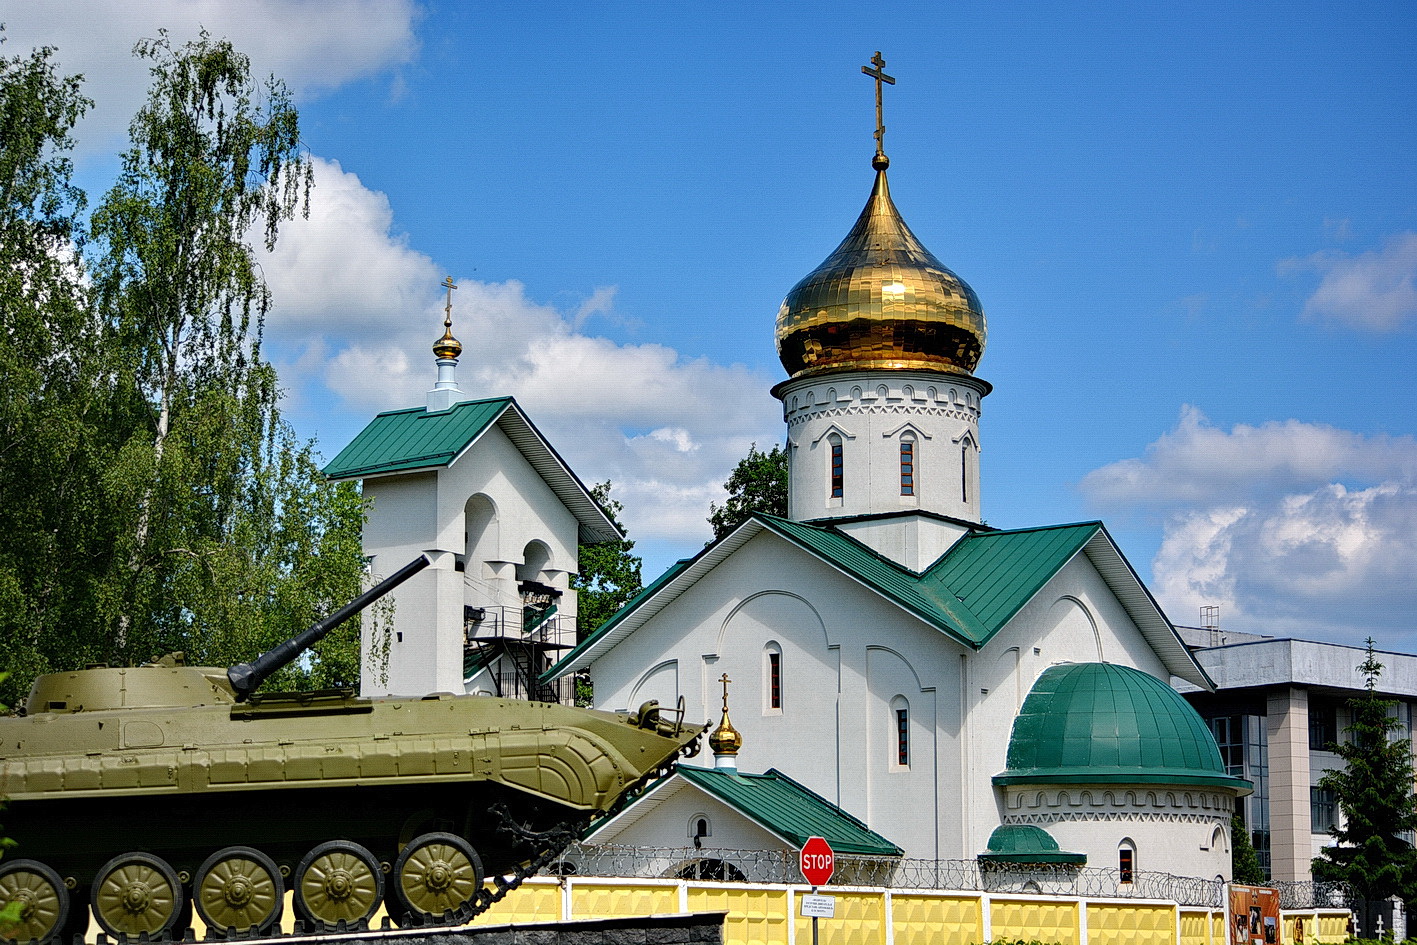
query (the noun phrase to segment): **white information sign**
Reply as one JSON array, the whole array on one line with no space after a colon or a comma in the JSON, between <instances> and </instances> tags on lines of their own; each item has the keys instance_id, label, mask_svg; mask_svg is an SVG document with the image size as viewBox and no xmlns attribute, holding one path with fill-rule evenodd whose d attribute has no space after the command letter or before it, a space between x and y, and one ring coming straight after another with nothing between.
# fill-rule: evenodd
<instances>
[{"instance_id":1,"label":"white information sign","mask_svg":"<svg viewBox=\"0 0 1417 945\"><path fill-rule=\"evenodd\" d=\"M835 898L830 896L806 894L801 897L801 916L815 918L834 918L835 910Z\"/></svg>"}]
</instances>

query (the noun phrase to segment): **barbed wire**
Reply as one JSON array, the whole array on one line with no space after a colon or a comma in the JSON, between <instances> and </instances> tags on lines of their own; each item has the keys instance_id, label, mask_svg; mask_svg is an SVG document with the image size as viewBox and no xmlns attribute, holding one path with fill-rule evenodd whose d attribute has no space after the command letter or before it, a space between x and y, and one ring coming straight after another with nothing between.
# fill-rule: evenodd
<instances>
[{"instance_id":1,"label":"barbed wire","mask_svg":"<svg viewBox=\"0 0 1417 945\"><path fill-rule=\"evenodd\" d=\"M830 885L1004 893L1009 892L1101 898L1170 900L1183 905L1219 908L1224 904L1225 884L1222 880L1180 876L1158 871L1130 870L1125 878L1119 869L1078 867L1055 864L980 863L976 860L937 860L875 857L837 854ZM802 885L797 853L789 850L743 850L574 843L544 871L549 875L636 878L656 878ZM1289 882L1272 884L1281 890L1281 906L1288 909L1345 907L1349 900L1347 887L1336 883Z\"/></svg>"}]
</instances>

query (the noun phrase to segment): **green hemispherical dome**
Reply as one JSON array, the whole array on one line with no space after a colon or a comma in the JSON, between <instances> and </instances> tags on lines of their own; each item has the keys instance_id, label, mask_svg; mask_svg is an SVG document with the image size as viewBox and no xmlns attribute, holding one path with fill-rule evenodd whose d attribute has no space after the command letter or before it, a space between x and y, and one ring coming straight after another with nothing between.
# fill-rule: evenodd
<instances>
[{"instance_id":1,"label":"green hemispherical dome","mask_svg":"<svg viewBox=\"0 0 1417 945\"><path fill-rule=\"evenodd\" d=\"M1112 664L1079 663L1051 666L1036 681L1014 721L1007 756L1007 770L994 778L995 784L1054 783L1125 783L1210 785L1249 794L1249 782L1228 774L1208 726L1190 704L1166 683L1142 671Z\"/></svg>"}]
</instances>

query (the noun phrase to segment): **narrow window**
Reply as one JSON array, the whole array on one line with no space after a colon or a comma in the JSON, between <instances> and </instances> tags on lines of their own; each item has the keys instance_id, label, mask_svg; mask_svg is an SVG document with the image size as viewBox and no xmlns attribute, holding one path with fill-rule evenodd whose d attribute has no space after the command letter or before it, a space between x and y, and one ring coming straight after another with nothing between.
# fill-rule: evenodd
<instances>
[{"instance_id":1,"label":"narrow window","mask_svg":"<svg viewBox=\"0 0 1417 945\"><path fill-rule=\"evenodd\" d=\"M911 496L915 495L914 474L915 461L914 442L910 440L902 440L900 444L900 470L901 496Z\"/></svg>"},{"instance_id":2,"label":"narrow window","mask_svg":"<svg viewBox=\"0 0 1417 945\"><path fill-rule=\"evenodd\" d=\"M1124 846L1119 849L1119 882L1124 883L1132 883L1134 878L1134 852L1131 848Z\"/></svg>"},{"instance_id":3,"label":"narrow window","mask_svg":"<svg viewBox=\"0 0 1417 945\"><path fill-rule=\"evenodd\" d=\"M968 494L968 449L967 445L961 445L961 477L962 501L966 503L969 501Z\"/></svg>"},{"instance_id":4,"label":"narrow window","mask_svg":"<svg viewBox=\"0 0 1417 945\"><path fill-rule=\"evenodd\" d=\"M896 710L897 748L897 761L900 766L904 767L909 765L909 730L908 709L902 708Z\"/></svg>"},{"instance_id":5,"label":"narrow window","mask_svg":"<svg viewBox=\"0 0 1417 945\"><path fill-rule=\"evenodd\" d=\"M840 438L833 436L830 441L831 449L831 498L838 498L843 497L844 491L844 474L843 447Z\"/></svg>"},{"instance_id":6,"label":"narrow window","mask_svg":"<svg viewBox=\"0 0 1417 945\"><path fill-rule=\"evenodd\" d=\"M769 707L773 709L781 709L782 705L781 654L777 652L770 652L768 656L769 662Z\"/></svg>"}]
</instances>

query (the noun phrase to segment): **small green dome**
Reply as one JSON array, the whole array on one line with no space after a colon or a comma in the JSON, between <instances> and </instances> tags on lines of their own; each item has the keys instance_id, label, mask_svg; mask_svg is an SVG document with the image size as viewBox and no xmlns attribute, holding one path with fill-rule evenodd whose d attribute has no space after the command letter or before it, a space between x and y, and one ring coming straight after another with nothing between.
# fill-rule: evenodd
<instances>
[{"instance_id":1,"label":"small green dome","mask_svg":"<svg viewBox=\"0 0 1417 945\"><path fill-rule=\"evenodd\" d=\"M1105 784L1120 783L1207 785L1249 794L1250 783L1227 774L1213 736L1200 715L1166 683L1146 673L1128 667L1101 663L1079 663L1051 666L1036 681L1014 721L1007 756L1007 770L993 779L999 785L1034 783Z\"/></svg>"},{"instance_id":2,"label":"small green dome","mask_svg":"<svg viewBox=\"0 0 1417 945\"><path fill-rule=\"evenodd\" d=\"M1055 839L1044 829L1035 825L1019 824L1006 824L996 828L991 834L985 853L979 855L978 859L989 862L1086 864L1086 854L1061 851Z\"/></svg>"}]
</instances>

